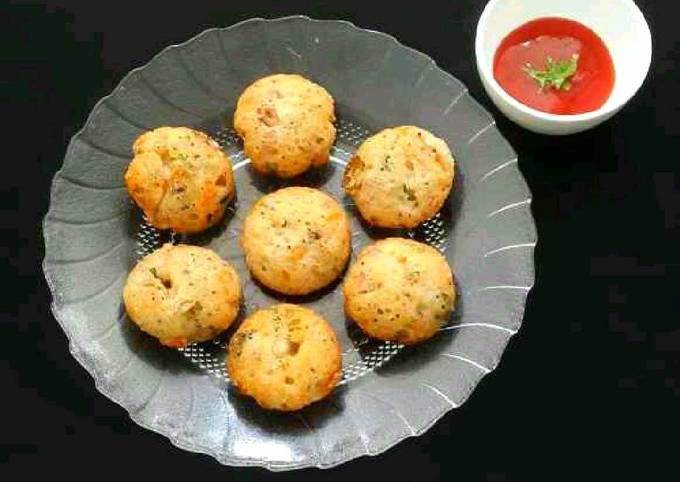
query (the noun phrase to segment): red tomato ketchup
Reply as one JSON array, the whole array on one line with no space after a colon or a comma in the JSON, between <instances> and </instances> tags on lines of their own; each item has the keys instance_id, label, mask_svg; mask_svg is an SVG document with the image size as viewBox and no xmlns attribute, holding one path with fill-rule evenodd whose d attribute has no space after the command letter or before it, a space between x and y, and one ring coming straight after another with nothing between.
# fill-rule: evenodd
<instances>
[{"instance_id":1,"label":"red tomato ketchup","mask_svg":"<svg viewBox=\"0 0 680 482\"><path fill-rule=\"evenodd\" d=\"M495 54L494 61L494 77L507 93L523 104L535 109L554 114L580 114L596 110L604 104L612 92L615 79L615 70L608 48L595 32L578 22L562 18L548 17L530 21L516 29L503 39ZM540 79L551 79L543 86ZM566 69L570 62L575 71Z\"/></svg>"}]
</instances>

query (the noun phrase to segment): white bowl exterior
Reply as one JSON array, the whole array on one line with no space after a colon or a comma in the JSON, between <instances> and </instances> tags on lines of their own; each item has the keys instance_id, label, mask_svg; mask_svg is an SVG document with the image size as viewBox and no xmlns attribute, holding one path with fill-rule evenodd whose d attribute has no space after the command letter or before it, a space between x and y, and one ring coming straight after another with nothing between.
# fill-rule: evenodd
<instances>
[{"instance_id":1,"label":"white bowl exterior","mask_svg":"<svg viewBox=\"0 0 680 482\"><path fill-rule=\"evenodd\" d=\"M510 119L517 124L533 132L549 135L569 135L589 129L603 122L611 117L620 110L622 105L602 115L589 119L583 119L576 122L567 123L556 120L549 120L523 109L517 109L516 106L507 100L507 96L500 95L498 89L494 86L490 85L486 78L482 76L482 83L487 93L499 110Z\"/></svg>"},{"instance_id":2,"label":"white bowl exterior","mask_svg":"<svg viewBox=\"0 0 680 482\"><path fill-rule=\"evenodd\" d=\"M651 61L651 34L643 15L632 0L572 0L568 1L542 0L491 0L487 5L478 23L476 42L476 57L478 70L485 89L498 108L513 121L530 130L541 133L560 135L575 133L592 127L611 117L637 92L646 77ZM614 89L609 99L600 109L589 113L565 116L544 113L528 107L511 97L493 78L493 60L495 52L503 38L513 30L528 21L541 17L563 17L581 22L596 32L603 40L609 49L615 66L616 78Z\"/></svg>"}]
</instances>

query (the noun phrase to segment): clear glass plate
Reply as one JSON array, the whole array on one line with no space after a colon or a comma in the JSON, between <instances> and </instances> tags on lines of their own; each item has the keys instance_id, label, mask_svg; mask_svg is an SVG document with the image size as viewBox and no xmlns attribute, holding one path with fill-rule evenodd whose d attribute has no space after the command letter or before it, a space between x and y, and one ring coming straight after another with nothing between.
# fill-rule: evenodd
<instances>
[{"instance_id":1,"label":"clear glass plate","mask_svg":"<svg viewBox=\"0 0 680 482\"><path fill-rule=\"evenodd\" d=\"M259 465L274 470L333 466L359 456L378 454L407 437L421 434L445 413L463 403L483 376L496 368L509 338L520 328L527 294L534 281L533 250L537 239L530 209L530 193L517 166L517 155L499 133L490 115L469 96L464 86L425 55L404 46L386 34L364 30L342 21L319 21L297 16L273 20L252 19L225 29L210 29L185 43L165 49L148 64L129 73L111 94L96 104L83 129L70 141L63 167L53 180L50 208L44 222L46 253L44 271L53 295L53 312L69 338L72 355L91 373L99 390L125 408L137 423L164 435L181 448L211 455L225 465ZM249 277L238 242L242 219L257 197L290 183L317 186L345 204L353 219L353 256L365 243L396 233L369 228L362 224L340 185L344 166L362 140L383 127L415 123L449 142L457 162L455 189L442 211L417 229L396 232L431 244L444 253L455 272L459 297L453 317L434 341L412 348L367 339L343 314L339 283L308 297L285 297L261 290ZM221 339L176 351L164 348L140 331L126 318L120 294L127 274L138 258L167 241L207 245L234 264L241 274L245 293L244 314L278 299L304 304L318 310L334 327L343 346L343 379L331 397L296 413L269 413L233 391L224 369L226 333ZM199 236L182 237L158 231L146 224L124 190L123 173L131 158L131 143L142 131L163 125L186 125L211 133L234 160L237 194L224 223ZM337 100L338 138L329 167L286 182L263 178L253 173L230 126L235 102L243 88L256 78L275 72L298 72L324 85Z\"/></svg>"}]
</instances>

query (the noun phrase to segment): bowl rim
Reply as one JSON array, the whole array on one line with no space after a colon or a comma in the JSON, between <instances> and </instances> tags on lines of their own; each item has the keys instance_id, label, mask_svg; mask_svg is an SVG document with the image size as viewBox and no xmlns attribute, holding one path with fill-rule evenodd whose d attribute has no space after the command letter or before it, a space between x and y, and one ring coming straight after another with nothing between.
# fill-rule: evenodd
<instances>
[{"instance_id":1,"label":"bowl rim","mask_svg":"<svg viewBox=\"0 0 680 482\"><path fill-rule=\"evenodd\" d=\"M644 27L649 46L649 53L640 65L643 65L644 73L631 90L630 94L616 103L610 104L606 103L597 110L580 114L552 114L535 109L520 102L505 91L496 80L488 62L483 62L484 54L483 49L485 45L481 33L486 31L489 19L494 9L501 0L489 0L486 5L478 21L475 36L475 52L476 62L479 74L485 84L491 89L506 103L523 114L551 123L575 124L609 117L627 103L639 90L648 76L652 58L652 38L649 25L640 9L633 0L617 0L625 6L630 9L631 13Z\"/></svg>"}]
</instances>

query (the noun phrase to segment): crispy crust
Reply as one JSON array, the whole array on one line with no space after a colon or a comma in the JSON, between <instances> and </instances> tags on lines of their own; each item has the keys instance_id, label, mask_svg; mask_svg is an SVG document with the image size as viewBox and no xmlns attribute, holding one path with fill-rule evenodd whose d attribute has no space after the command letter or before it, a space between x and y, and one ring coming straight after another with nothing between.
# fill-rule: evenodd
<instances>
[{"instance_id":1,"label":"crispy crust","mask_svg":"<svg viewBox=\"0 0 680 482\"><path fill-rule=\"evenodd\" d=\"M330 150L335 140L336 132L333 123L335 119L333 98L324 88L299 75L277 74L259 79L246 88L238 100L234 118L234 128L243 140L245 153L251 159L253 167L262 174L289 178L300 174L313 166L320 166L328 163Z\"/></svg>"},{"instance_id":2,"label":"crispy crust","mask_svg":"<svg viewBox=\"0 0 680 482\"><path fill-rule=\"evenodd\" d=\"M142 330L159 339L162 344L172 347L181 347L191 343L209 340L228 328L238 315L242 294L238 275L232 267L211 250L195 246L167 244L139 261L128 276L123 293L124 304L129 316Z\"/></svg>"},{"instance_id":3,"label":"crispy crust","mask_svg":"<svg viewBox=\"0 0 680 482\"><path fill-rule=\"evenodd\" d=\"M347 316L354 320L365 333L372 337L407 344L419 343L435 335L449 317L455 302L455 293L453 275L445 258L432 247L412 240L400 238L388 238L372 244L362 250L354 263L349 269L343 286L344 306Z\"/></svg>"},{"instance_id":4,"label":"crispy crust","mask_svg":"<svg viewBox=\"0 0 680 482\"><path fill-rule=\"evenodd\" d=\"M452 188L454 173L454 159L446 143L425 130L414 126L401 126L384 130L366 140L359 148L347 167L343 179L343 188L353 198L362 217L372 225L389 228L412 228L430 218L440 210Z\"/></svg>"},{"instance_id":5,"label":"crispy crust","mask_svg":"<svg viewBox=\"0 0 680 482\"><path fill-rule=\"evenodd\" d=\"M134 157L125 174L125 183L128 191L135 202L144 212L149 222L158 229L171 229L180 233L194 233L202 231L222 220L226 206L234 197L235 189L230 158L223 152L217 143L204 133L184 127L162 127L142 134L133 145Z\"/></svg>"},{"instance_id":6,"label":"crispy crust","mask_svg":"<svg viewBox=\"0 0 680 482\"><path fill-rule=\"evenodd\" d=\"M310 293L326 286L335 280L342 272L349 258L351 247L350 221L341 206L332 198L319 190L303 187L290 187L268 194L255 203L245 220L241 241L245 254L246 263L254 277L267 287L286 294L299 295Z\"/></svg>"},{"instance_id":7,"label":"crispy crust","mask_svg":"<svg viewBox=\"0 0 680 482\"><path fill-rule=\"evenodd\" d=\"M341 375L341 353L337 338L331 326L318 314L305 307L289 304L279 304L258 311L249 316L230 340L228 358L228 372L231 380L240 392L255 399L260 406L267 409L287 411L297 410L327 396L337 384Z\"/></svg>"}]
</instances>

